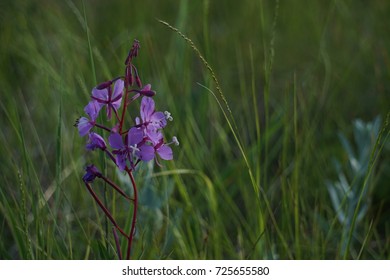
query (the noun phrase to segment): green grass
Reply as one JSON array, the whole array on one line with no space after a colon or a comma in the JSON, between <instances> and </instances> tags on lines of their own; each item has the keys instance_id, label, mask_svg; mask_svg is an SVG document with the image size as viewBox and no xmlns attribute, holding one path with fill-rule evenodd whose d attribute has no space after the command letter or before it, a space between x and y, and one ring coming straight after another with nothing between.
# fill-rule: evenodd
<instances>
[{"instance_id":1,"label":"green grass","mask_svg":"<svg viewBox=\"0 0 390 280\"><path fill-rule=\"evenodd\" d=\"M115 245L110 226L82 183L83 167L92 161L130 192L130 184L104 157L84 151L85 139L80 138L73 124L81 114L95 83L123 74L125 58L134 38L141 41L141 52L136 61L142 80L151 84L158 93L155 98L158 110L169 110L175 119L165 130L167 138L177 135L181 145L174 148L175 160L160 167L143 164L135 175L139 187L140 203L133 259L390 259L389 127L390 93L390 28L386 24L390 6L386 1L371 1L369 6L353 1L293 1L235 1L147 1L127 3L123 1L70 1L3 1L0 5L0 79L1 89L0 112L0 177L0 259L116 259ZM359 196L358 207L368 200L369 208L362 220L357 220L357 208L347 237L329 198L326 182L338 180L332 160L338 159L345 169L348 165L348 155L338 138L340 131L353 143L353 121L358 118L370 123L378 115L382 120L381 132L371 148L371 158L363 186L368 189L367 196ZM132 209L102 184L96 184L95 189L106 201L119 223L130 229Z\"/></svg>"}]
</instances>

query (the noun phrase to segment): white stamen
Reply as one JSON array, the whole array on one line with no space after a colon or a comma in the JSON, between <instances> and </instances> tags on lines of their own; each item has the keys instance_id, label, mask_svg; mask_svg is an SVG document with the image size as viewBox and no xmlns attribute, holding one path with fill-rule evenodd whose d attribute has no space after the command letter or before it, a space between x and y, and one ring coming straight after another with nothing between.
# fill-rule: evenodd
<instances>
[{"instance_id":1,"label":"white stamen","mask_svg":"<svg viewBox=\"0 0 390 280\"><path fill-rule=\"evenodd\" d=\"M173 117L172 117L170 112L166 111L164 113L166 119L170 121L173 121Z\"/></svg>"},{"instance_id":2,"label":"white stamen","mask_svg":"<svg viewBox=\"0 0 390 280\"><path fill-rule=\"evenodd\" d=\"M140 151L140 150L137 146L137 144L133 145L135 146L130 146L130 147L132 150L133 155L134 155L136 151Z\"/></svg>"},{"instance_id":3,"label":"white stamen","mask_svg":"<svg viewBox=\"0 0 390 280\"><path fill-rule=\"evenodd\" d=\"M172 143L177 146L179 146L180 143L179 142L176 136L173 136L172 139Z\"/></svg>"}]
</instances>

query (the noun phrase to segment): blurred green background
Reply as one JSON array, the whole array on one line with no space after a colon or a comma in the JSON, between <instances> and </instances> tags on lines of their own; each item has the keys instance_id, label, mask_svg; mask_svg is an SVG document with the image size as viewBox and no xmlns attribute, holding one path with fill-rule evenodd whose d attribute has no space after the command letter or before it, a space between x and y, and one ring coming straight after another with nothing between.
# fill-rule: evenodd
<instances>
[{"instance_id":1,"label":"blurred green background","mask_svg":"<svg viewBox=\"0 0 390 280\"><path fill-rule=\"evenodd\" d=\"M339 132L354 145L353 123L357 118L367 123L379 116L384 126L390 106L390 46L390 1L272 1L268 0L250 1L86 1L0 1L0 121L0 259L116 259L111 229L82 183L83 167L90 162L101 163L99 156L84 151L85 139L80 138L73 124L82 113L94 84L123 74L126 55L134 39L141 41L141 51L135 62L144 83L150 83L157 92L155 99L158 110L169 110L175 119L165 130L167 140L177 134L181 145L174 148L175 160L161 167L144 164L136 175L141 197L140 211L132 258L155 259L335 259L343 258L390 259L390 177L388 127L383 130L374 162L368 164L366 180L346 194L354 193L358 198L363 185L367 191L361 201L368 209L353 225L342 223L338 217L343 207L356 207L356 203L344 198L340 208L334 206L326 182L336 182L341 176L335 160L346 170L350 169L351 158L339 138ZM170 22L193 41L213 69L231 109L236 133L248 159L247 164L215 99L205 87L210 88L221 99L211 76L189 44L175 32L160 23L158 19ZM132 209L111 192L107 191L108 203L121 224L129 223ZM128 182L108 164L107 173L128 191ZM364 148L372 152L377 134ZM352 174L348 174L351 186L359 180ZM89 29L89 44L85 20Z\"/></svg>"}]
</instances>

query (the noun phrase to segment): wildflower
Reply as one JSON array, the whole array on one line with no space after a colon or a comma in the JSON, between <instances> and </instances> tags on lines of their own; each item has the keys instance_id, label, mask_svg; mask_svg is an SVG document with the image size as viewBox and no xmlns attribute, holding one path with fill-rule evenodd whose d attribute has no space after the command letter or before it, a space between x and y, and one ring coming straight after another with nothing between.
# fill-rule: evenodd
<instances>
[{"instance_id":1,"label":"wildflower","mask_svg":"<svg viewBox=\"0 0 390 280\"><path fill-rule=\"evenodd\" d=\"M134 197L132 198L110 179L106 177L92 164L85 167L85 173L82 178L90 194L113 225L127 240L127 248L126 259L130 259L133 239L137 221L137 209L138 205L137 188L133 172L138 163L154 160L159 165L158 159L167 160L173 159L171 144L179 145L177 138L173 137L170 143L165 143L162 129L173 119L169 111L161 112L155 110L155 104L152 98L156 93L149 84L143 86L137 69L132 60L138 55L140 47L139 41L135 40L125 61L125 75L99 84L94 87L91 95L92 99L84 109L87 117L80 117L75 124L81 137L88 134L88 142L85 149L92 151L98 149L102 150L115 165L122 171L126 171L132 184ZM91 184L97 177L111 187L133 205L133 215L129 234L124 232L106 206L92 188ZM140 117L135 118L135 127L123 127L126 123L125 119L128 106L141 96ZM105 106L108 121L114 111L115 125L111 121L107 127L105 123L96 122L99 112ZM114 236L119 258L122 259L121 247L115 229ZM108 145L102 135L95 132L98 128L109 132ZM124 106L119 117L118 111L123 101Z\"/></svg>"},{"instance_id":2,"label":"wildflower","mask_svg":"<svg viewBox=\"0 0 390 280\"><path fill-rule=\"evenodd\" d=\"M167 123L166 118L163 112L155 112L155 104L153 99L149 97L144 96L141 101L140 112L141 119L137 117L136 119L136 123L138 127L142 127L146 137L155 145L163 138L162 134L159 130L165 127Z\"/></svg>"},{"instance_id":3,"label":"wildflower","mask_svg":"<svg viewBox=\"0 0 390 280\"><path fill-rule=\"evenodd\" d=\"M96 100L99 103L100 107L107 106L106 110L108 119L111 119L112 109L116 113L121 104L122 100L122 95L124 86L124 82L119 78L114 85L114 91L112 92L111 84L107 82L100 85L96 87L92 90L92 99Z\"/></svg>"},{"instance_id":4,"label":"wildflower","mask_svg":"<svg viewBox=\"0 0 390 280\"><path fill-rule=\"evenodd\" d=\"M153 159L155 159L157 153L161 159L166 160L172 160L173 158L173 153L171 148L167 144L163 142L163 138L155 145L151 145L145 144L142 146L143 150L142 155L140 155L140 159L144 161L149 161ZM157 164L159 164L158 160L156 159Z\"/></svg>"},{"instance_id":5,"label":"wildflower","mask_svg":"<svg viewBox=\"0 0 390 280\"><path fill-rule=\"evenodd\" d=\"M164 160L172 160L173 158L173 153L171 148L166 144L161 141L161 142L157 144L154 148L157 154Z\"/></svg>"},{"instance_id":6,"label":"wildflower","mask_svg":"<svg viewBox=\"0 0 390 280\"><path fill-rule=\"evenodd\" d=\"M80 136L85 136L95 125L96 119L100 110L100 107L97 101L91 101L85 106L84 110L86 114L91 118L89 119L85 117L81 117L77 120L76 121L75 125L78 129Z\"/></svg>"},{"instance_id":7,"label":"wildflower","mask_svg":"<svg viewBox=\"0 0 390 280\"><path fill-rule=\"evenodd\" d=\"M144 136L142 131L138 128L134 127L129 130L125 140L126 144L123 143L123 140L121 135L117 133L114 133L109 136L109 142L112 148L114 149L112 153L116 155L116 163L121 171L125 170L128 162L129 162L131 167L135 166L134 165L134 159L137 157L143 160L144 154L148 155L149 151L154 149L151 146L143 145L140 147L143 141Z\"/></svg>"},{"instance_id":8,"label":"wildflower","mask_svg":"<svg viewBox=\"0 0 390 280\"><path fill-rule=\"evenodd\" d=\"M140 90L138 90L134 89L133 91L145 96L150 97L154 96L156 93L155 91L151 90L151 86L152 85L148 84Z\"/></svg>"},{"instance_id":9,"label":"wildflower","mask_svg":"<svg viewBox=\"0 0 390 280\"><path fill-rule=\"evenodd\" d=\"M86 172L86 173L82 178L85 183L89 183L93 182L96 177L100 178L102 175L100 171L92 164L90 165L89 165L85 168Z\"/></svg>"},{"instance_id":10,"label":"wildflower","mask_svg":"<svg viewBox=\"0 0 390 280\"><path fill-rule=\"evenodd\" d=\"M104 151L106 148L106 144L103 138L99 134L92 132L90 132L89 135L89 142L86 146L87 151L88 150L91 150L100 149Z\"/></svg>"}]
</instances>

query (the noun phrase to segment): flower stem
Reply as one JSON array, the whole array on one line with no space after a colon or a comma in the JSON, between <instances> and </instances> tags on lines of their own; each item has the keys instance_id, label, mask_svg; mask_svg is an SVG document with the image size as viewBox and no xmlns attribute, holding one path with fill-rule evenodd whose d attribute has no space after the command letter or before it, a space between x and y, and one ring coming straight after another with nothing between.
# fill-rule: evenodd
<instances>
[{"instance_id":1,"label":"flower stem","mask_svg":"<svg viewBox=\"0 0 390 280\"><path fill-rule=\"evenodd\" d=\"M112 187L120 194L126 199L130 201L133 201L133 199L126 195L126 193L122 190L109 179L104 176L101 177L101 178Z\"/></svg>"},{"instance_id":2,"label":"flower stem","mask_svg":"<svg viewBox=\"0 0 390 280\"><path fill-rule=\"evenodd\" d=\"M122 129L125 115L127 107L127 103L128 95L129 92L127 88L126 88L125 92L125 96L123 106L122 115L120 121L119 130L119 134L122 134Z\"/></svg>"},{"instance_id":3,"label":"flower stem","mask_svg":"<svg viewBox=\"0 0 390 280\"><path fill-rule=\"evenodd\" d=\"M128 243L126 259L130 259L132 243L135 231L136 219L137 215L138 197L137 192L137 188L134 177L132 173L132 170L127 168L126 170L131 180L133 188L134 193L134 197L133 204L134 205L133 210L133 214L131 227L129 236Z\"/></svg>"},{"instance_id":4,"label":"flower stem","mask_svg":"<svg viewBox=\"0 0 390 280\"><path fill-rule=\"evenodd\" d=\"M111 132L111 129L103 125L96 123L95 122L95 126L102 129L107 131L110 132Z\"/></svg>"},{"instance_id":5,"label":"flower stem","mask_svg":"<svg viewBox=\"0 0 390 280\"><path fill-rule=\"evenodd\" d=\"M92 196L109 219L112 223L119 231L119 232L127 238L129 239L129 237L118 225L114 219L109 211L100 200L96 194L91 187L89 183L85 183L86 186L88 190Z\"/></svg>"}]
</instances>

